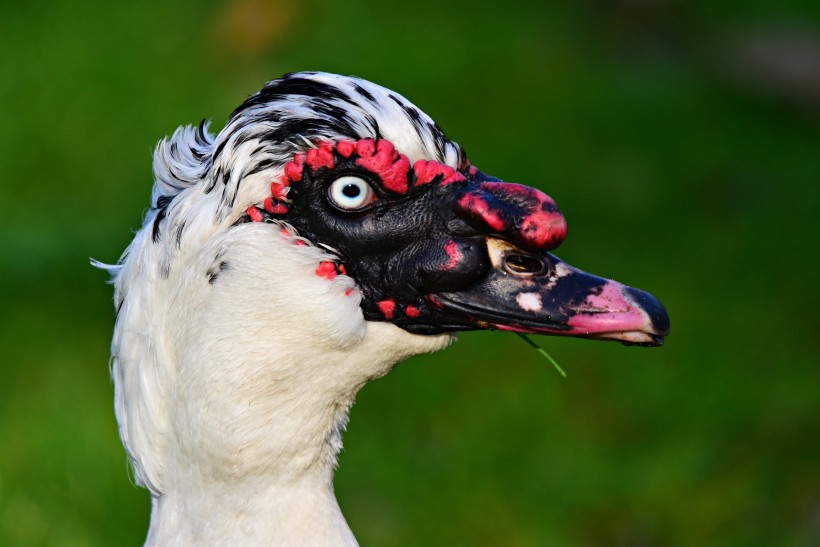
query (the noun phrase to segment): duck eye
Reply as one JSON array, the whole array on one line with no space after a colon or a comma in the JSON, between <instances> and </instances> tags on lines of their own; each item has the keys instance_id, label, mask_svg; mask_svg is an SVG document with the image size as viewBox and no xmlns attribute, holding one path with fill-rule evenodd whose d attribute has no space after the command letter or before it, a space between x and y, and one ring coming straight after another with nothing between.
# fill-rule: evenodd
<instances>
[{"instance_id":1,"label":"duck eye","mask_svg":"<svg viewBox=\"0 0 820 547\"><path fill-rule=\"evenodd\" d=\"M336 179L332 182L328 189L328 197L332 204L338 208L345 211L354 211L362 208L374 202L377 198L369 183L365 180L356 176L347 175Z\"/></svg>"}]
</instances>

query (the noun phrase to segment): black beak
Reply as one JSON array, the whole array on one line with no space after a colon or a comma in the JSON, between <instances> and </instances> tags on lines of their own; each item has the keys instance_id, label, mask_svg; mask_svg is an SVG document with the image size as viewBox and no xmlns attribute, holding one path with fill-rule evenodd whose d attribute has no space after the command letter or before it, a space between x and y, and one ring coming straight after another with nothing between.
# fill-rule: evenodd
<instances>
[{"instance_id":1,"label":"black beak","mask_svg":"<svg viewBox=\"0 0 820 547\"><path fill-rule=\"evenodd\" d=\"M536 254L522 250L502 240L488 238L487 245L492 267L484 278L465 291L435 293L427 297L443 313L473 323L476 328L487 328L535 334L545 334L616 340L635 345L660 346L669 332L670 322L666 311L657 299L645 292L578 270L549 253Z\"/></svg>"}]
</instances>

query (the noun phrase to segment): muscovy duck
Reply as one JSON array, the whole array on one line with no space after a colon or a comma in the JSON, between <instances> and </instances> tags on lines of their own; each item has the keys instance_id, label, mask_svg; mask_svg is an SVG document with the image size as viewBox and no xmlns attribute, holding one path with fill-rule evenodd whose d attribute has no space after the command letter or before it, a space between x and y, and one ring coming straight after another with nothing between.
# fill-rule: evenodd
<instances>
[{"instance_id":1,"label":"muscovy duck","mask_svg":"<svg viewBox=\"0 0 820 547\"><path fill-rule=\"evenodd\" d=\"M478 170L429 117L400 95L362 79L305 71L273 80L235 110L225 128L214 137L206 123L180 128L155 150L152 204L141 228L117 265L108 267L114 276L117 317L112 346L112 371L119 430L138 482L152 493L152 513L147 545L356 545L334 497L332 478L349 410L359 389L409 356L446 348L457 330L488 329L618 340L629 344L660 345L670 329L667 312L652 295L580 271L549 253L565 239L566 223L554 201L539 190L502 181Z\"/></svg>"}]
</instances>

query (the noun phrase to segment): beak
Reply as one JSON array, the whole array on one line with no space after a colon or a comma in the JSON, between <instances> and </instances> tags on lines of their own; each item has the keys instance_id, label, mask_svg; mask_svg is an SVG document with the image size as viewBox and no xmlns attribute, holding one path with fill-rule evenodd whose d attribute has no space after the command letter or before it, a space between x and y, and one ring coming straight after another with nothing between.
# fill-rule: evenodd
<instances>
[{"instance_id":1,"label":"beak","mask_svg":"<svg viewBox=\"0 0 820 547\"><path fill-rule=\"evenodd\" d=\"M452 211L458 220L483 235L490 264L482 276L467 287L428 294L427 301L452 320L478 328L500 329L524 333L559 335L620 341L628 345L661 346L670 329L669 316L660 302L650 294L582 271L567 264L547 251L559 246L566 233L566 221L553 200L538 190L524 186L494 181L482 181L476 186L464 188L464 192L454 198Z\"/></svg>"},{"instance_id":2,"label":"beak","mask_svg":"<svg viewBox=\"0 0 820 547\"><path fill-rule=\"evenodd\" d=\"M534 334L544 334L615 340L631 345L661 346L670 329L669 315L658 300L648 293L578 270L549 253L536 254L528 252L499 239L487 239L487 248L492 267L484 278L466 290L428 295L428 300L443 313L473 324L477 328L486 328Z\"/></svg>"}]
</instances>

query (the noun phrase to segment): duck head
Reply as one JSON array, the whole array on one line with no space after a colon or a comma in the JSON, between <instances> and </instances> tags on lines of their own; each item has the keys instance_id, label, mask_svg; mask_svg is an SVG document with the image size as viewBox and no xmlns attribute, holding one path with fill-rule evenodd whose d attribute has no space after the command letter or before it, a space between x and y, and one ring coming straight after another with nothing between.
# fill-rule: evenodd
<instances>
[{"instance_id":1,"label":"duck head","mask_svg":"<svg viewBox=\"0 0 820 547\"><path fill-rule=\"evenodd\" d=\"M577 270L551 253L566 237L566 221L554 201L540 190L499 180L478 170L430 118L395 92L357 78L309 72L288 75L270 82L241 105L218 134L210 134L207 123L180 128L156 147L151 209L119 263L108 268L114 276L117 319L112 342L112 373L120 432L138 482L151 490L155 507L148 544L248 544L270 536L278 544L354 544L332 494L332 476L348 411L359 389L409 356L446 348L454 331L487 329L616 340L629 344L660 345L670 328L664 306L647 293ZM250 526L201 527L225 507L235 507ZM328 519L311 522L311 515L332 515L337 535L326 535ZM305 526L294 526L290 514L304 516Z\"/></svg>"}]
</instances>

